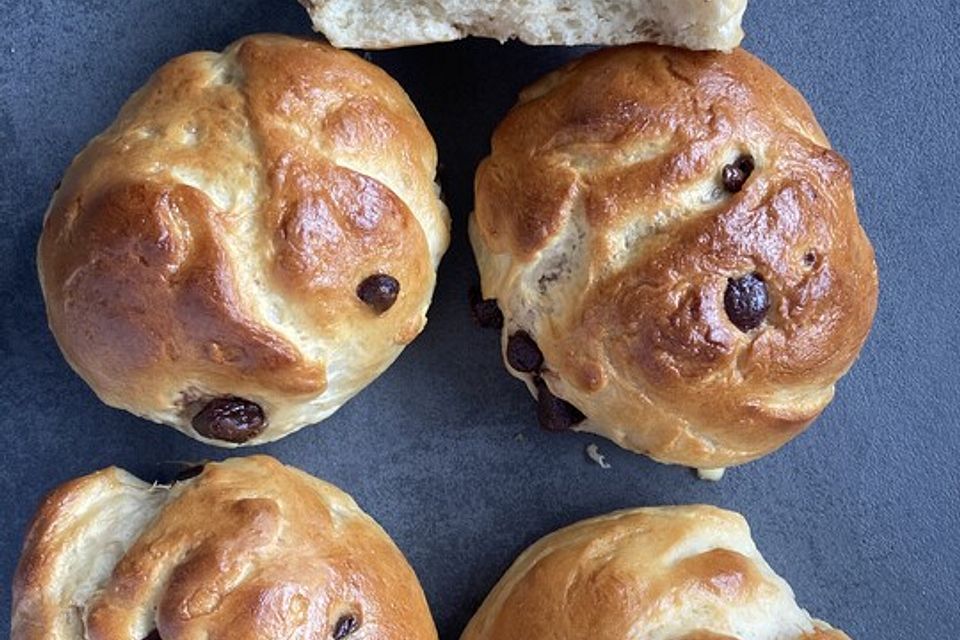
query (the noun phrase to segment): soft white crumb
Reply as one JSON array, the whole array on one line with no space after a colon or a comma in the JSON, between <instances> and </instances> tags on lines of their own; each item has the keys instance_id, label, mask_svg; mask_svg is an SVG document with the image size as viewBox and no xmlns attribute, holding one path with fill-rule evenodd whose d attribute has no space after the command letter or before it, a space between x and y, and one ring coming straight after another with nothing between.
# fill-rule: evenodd
<instances>
[{"instance_id":1,"label":"soft white crumb","mask_svg":"<svg viewBox=\"0 0 960 640\"><path fill-rule=\"evenodd\" d=\"M519 432L514 436L514 440L518 442L524 442L526 439L525 435L521 432Z\"/></svg>"},{"instance_id":2,"label":"soft white crumb","mask_svg":"<svg viewBox=\"0 0 960 640\"><path fill-rule=\"evenodd\" d=\"M586 453L588 457L603 469L607 469L612 468L610 464L606 462L604 455L600 453L596 444L591 444L586 447Z\"/></svg>"},{"instance_id":3,"label":"soft white crumb","mask_svg":"<svg viewBox=\"0 0 960 640\"><path fill-rule=\"evenodd\" d=\"M697 469L698 477L702 480L714 482L721 480L723 477L725 472L725 468L705 468L703 469Z\"/></svg>"},{"instance_id":4,"label":"soft white crumb","mask_svg":"<svg viewBox=\"0 0 960 640\"><path fill-rule=\"evenodd\" d=\"M309 12L315 29L324 33L333 45L342 48L384 48L458 39L469 35L491 37L502 42L515 37L529 44L573 45L578 44L613 45L644 41L698 49L733 50L744 36L740 23L748 0L579 0L572 2L518 0L491 2L464 0L300 0Z\"/></svg>"}]
</instances>

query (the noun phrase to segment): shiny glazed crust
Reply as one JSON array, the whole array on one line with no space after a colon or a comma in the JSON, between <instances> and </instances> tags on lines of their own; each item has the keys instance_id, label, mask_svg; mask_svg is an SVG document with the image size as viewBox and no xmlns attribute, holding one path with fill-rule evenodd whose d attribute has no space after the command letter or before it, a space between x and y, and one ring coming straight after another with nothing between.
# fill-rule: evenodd
<instances>
[{"instance_id":1,"label":"shiny glazed crust","mask_svg":"<svg viewBox=\"0 0 960 640\"><path fill-rule=\"evenodd\" d=\"M52 200L39 244L38 261L50 326L67 360L105 402L201 438L190 426L192 416L213 396L239 396L262 406L267 428L247 445L270 441L327 416L382 372L422 329L435 282L435 269L449 239L449 218L435 185L436 152L433 140L405 93L386 73L357 56L314 41L275 35L257 35L238 40L222 53L196 52L169 61L128 101L113 124L76 157ZM400 297L382 316L358 299L357 287L368 275L386 272L400 282Z\"/></svg>"},{"instance_id":2,"label":"shiny glazed crust","mask_svg":"<svg viewBox=\"0 0 960 640\"><path fill-rule=\"evenodd\" d=\"M113 467L69 482L50 494L42 504L29 531L14 582L12 640L140 640L156 630L163 640L236 640L270 638L333 638L335 626L345 616L354 616L360 626L346 640L437 640L436 631L417 577L385 532L344 493L335 487L262 455L206 465L200 476L170 486L150 486L124 471Z\"/></svg>"},{"instance_id":3,"label":"shiny glazed crust","mask_svg":"<svg viewBox=\"0 0 960 640\"><path fill-rule=\"evenodd\" d=\"M869 331L877 303L877 274L872 248L858 221L849 167L831 147L803 98L775 72L743 49L725 54L642 45L603 50L571 64L529 87L493 135L492 152L476 174L476 208L469 228L486 298L496 298L505 316L504 339L520 329L529 332L545 356L544 379L552 393L574 404L588 418L576 428L606 436L622 446L665 462L708 468L744 463L773 451L804 430L832 399L835 383L853 363ZM760 273L769 291L770 309L761 327L743 332L725 315L724 296L729 279ZM738 194L723 189L722 168L750 154L756 167Z\"/></svg>"},{"instance_id":4,"label":"shiny glazed crust","mask_svg":"<svg viewBox=\"0 0 960 640\"><path fill-rule=\"evenodd\" d=\"M542 538L522 554L494 588L468 626L460 640L513 640L517 639L588 640L850 640L845 634L811 617L797 605L789 585L771 570L754 545L746 522L739 514L707 506L685 506L627 510L583 521Z\"/></svg>"}]
</instances>

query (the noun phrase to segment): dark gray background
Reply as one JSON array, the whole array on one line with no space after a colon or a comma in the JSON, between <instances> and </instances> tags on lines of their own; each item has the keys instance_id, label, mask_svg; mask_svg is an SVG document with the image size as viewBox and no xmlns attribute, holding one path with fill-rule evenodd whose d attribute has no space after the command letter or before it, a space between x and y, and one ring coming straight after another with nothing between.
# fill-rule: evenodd
<instances>
[{"instance_id":1,"label":"dark gray background","mask_svg":"<svg viewBox=\"0 0 960 640\"><path fill-rule=\"evenodd\" d=\"M454 241L444 261L427 330L385 375L325 423L259 449L344 487L390 532L418 571L444 640L455 638L490 587L523 547L559 526L622 506L707 502L744 512L769 563L792 583L801 604L860 639L954 638L960 635L960 414L958 410L960 156L960 5L953 0L843 2L754 0L747 13L745 43L805 93L832 140L854 169L862 223L875 244L881 277L880 307L872 334L858 364L839 386L837 398L811 430L775 455L733 471L718 485L700 482L686 469L658 465L591 436L542 434L534 426L534 407L524 387L501 370L496 335L473 327L467 314L466 289L476 276L465 233L475 165L487 151L490 132L523 85L579 52L474 41L379 53L372 56L406 87L437 139L454 226ZM6 516L0 558L0 629L9 629L9 584L25 527L42 493L66 479L115 463L151 479L162 461L222 458L229 454L102 405L66 364L47 330L33 257L43 212L58 177L89 138L107 126L127 96L170 56L197 49L220 49L239 36L259 31L308 33L307 17L293 0L128 0L0 0L0 221L0 356L4 368L0 382L0 512ZM614 467L604 471L586 460L584 447L597 442Z\"/></svg>"}]
</instances>

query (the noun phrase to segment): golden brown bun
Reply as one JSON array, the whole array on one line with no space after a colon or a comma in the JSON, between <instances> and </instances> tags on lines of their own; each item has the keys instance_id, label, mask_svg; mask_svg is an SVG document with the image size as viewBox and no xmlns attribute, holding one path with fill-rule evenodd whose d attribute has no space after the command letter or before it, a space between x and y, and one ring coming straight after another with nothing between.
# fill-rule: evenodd
<instances>
[{"instance_id":1,"label":"golden brown bun","mask_svg":"<svg viewBox=\"0 0 960 640\"><path fill-rule=\"evenodd\" d=\"M460 640L622 640L850 640L846 635L811 617L796 604L790 585L775 574L757 550L745 520L738 514L705 505L627 510L581 522L544 537L524 552L500 580L469 624Z\"/></svg>"},{"instance_id":2,"label":"golden brown bun","mask_svg":"<svg viewBox=\"0 0 960 640\"><path fill-rule=\"evenodd\" d=\"M721 54L642 45L605 50L579 60L529 87L492 137L492 152L476 175L476 208L470 230L486 298L496 298L505 317L504 348L517 331L528 331L544 356L539 389L569 402L587 418L573 427L603 435L625 447L663 461L711 469L746 462L775 450L807 427L833 397L835 381L852 365L869 331L877 303L877 275L872 248L858 221L849 167L830 146L804 99L775 72L744 50ZM725 309L729 289L748 282L755 272L764 283L769 310L755 329L733 307L736 325ZM536 376L513 370L535 390ZM763 310L759 292L748 309Z\"/></svg>"},{"instance_id":3,"label":"golden brown bun","mask_svg":"<svg viewBox=\"0 0 960 640\"><path fill-rule=\"evenodd\" d=\"M150 486L122 470L112 467L62 485L43 501L28 535L14 581L12 640L139 640L146 637L168 640L236 640L274 638L335 638L337 629L353 628L345 640L437 640L436 631L417 577L386 533L341 490L264 455L206 465L199 476L170 486Z\"/></svg>"},{"instance_id":4,"label":"golden brown bun","mask_svg":"<svg viewBox=\"0 0 960 640\"><path fill-rule=\"evenodd\" d=\"M273 440L327 416L382 372L423 328L440 258L449 241L449 218L434 182L436 155L434 142L403 90L386 73L355 55L314 41L275 35L256 35L239 40L221 53L195 52L167 62L126 104L114 123L75 158L50 206L39 245L38 262L51 327L66 358L103 401L216 444L255 444ZM196 433L190 422L210 398L239 397L261 406L265 428L222 437ZM399 297L386 312L359 299L358 287L373 274L389 274L399 283Z\"/></svg>"}]
</instances>

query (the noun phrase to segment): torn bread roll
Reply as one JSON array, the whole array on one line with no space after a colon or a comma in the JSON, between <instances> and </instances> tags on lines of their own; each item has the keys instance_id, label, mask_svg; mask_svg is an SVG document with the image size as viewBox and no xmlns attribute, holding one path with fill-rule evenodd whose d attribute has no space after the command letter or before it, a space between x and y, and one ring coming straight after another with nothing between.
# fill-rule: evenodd
<instances>
[{"instance_id":1,"label":"torn bread roll","mask_svg":"<svg viewBox=\"0 0 960 640\"><path fill-rule=\"evenodd\" d=\"M198 475L169 486L151 485L120 469L109 468L64 484L44 499L27 536L13 585L12 640L152 640L292 638L411 640L437 640L437 634L422 589L411 567L383 529L340 489L264 455L207 464Z\"/></svg>"},{"instance_id":2,"label":"torn bread roll","mask_svg":"<svg viewBox=\"0 0 960 640\"><path fill-rule=\"evenodd\" d=\"M464 0L301 0L310 13L314 27L338 47L379 49L454 40L468 36L488 37L503 41L515 38L533 45L606 45L651 42L694 49L733 50L743 38L741 20L747 4L746 0L578 0L570 1L548 0L492 0L488 2Z\"/></svg>"},{"instance_id":3,"label":"torn bread roll","mask_svg":"<svg viewBox=\"0 0 960 640\"><path fill-rule=\"evenodd\" d=\"M586 520L545 536L521 554L484 601L462 635L461 640L506 640L525 639L580 640L641 638L654 640L849 640L847 635L812 617L796 603L791 587L771 569L754 545L747 522L739 514L708 506L681 506L626 510Z\"/></svg>"}]
</instances>

